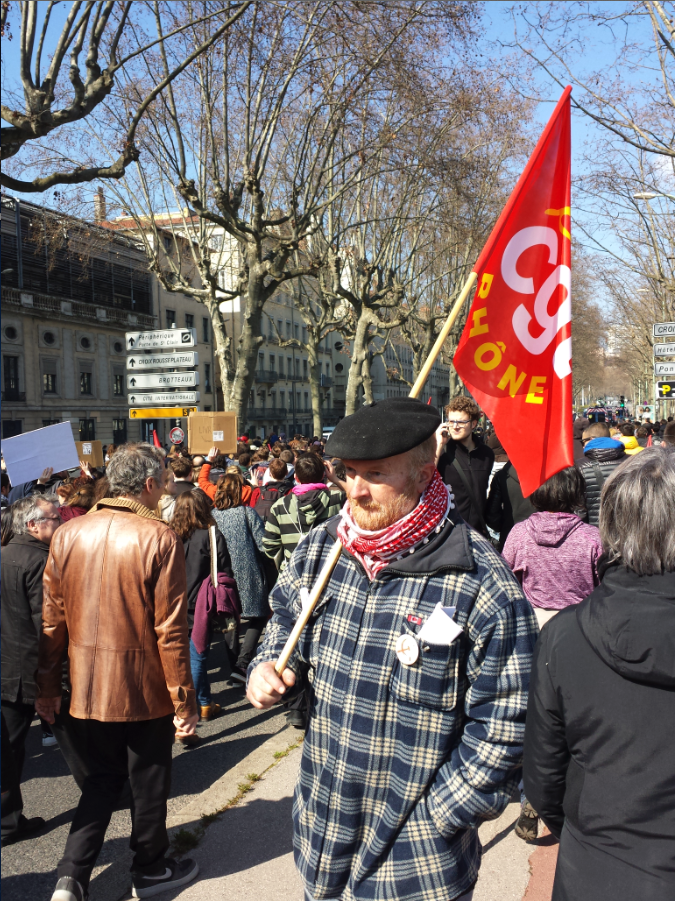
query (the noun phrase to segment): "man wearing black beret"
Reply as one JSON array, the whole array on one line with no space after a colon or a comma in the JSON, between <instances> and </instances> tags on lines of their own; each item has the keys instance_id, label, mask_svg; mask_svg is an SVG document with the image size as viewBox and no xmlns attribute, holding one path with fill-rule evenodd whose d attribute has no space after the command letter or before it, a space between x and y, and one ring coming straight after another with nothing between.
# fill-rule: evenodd
<instances>
[{"instance_id":1,"label":"man wearing black beret","mask_svg":"<svg viewBox=\"0 0 675 901\"><path fill-rule=\"evenodd\" d=\"M435 465L440 416L435 409L411 398L392 398L366 406L339 423L328 442L326 452L345 461L347 499L341 513L313 531L297 547L270 597L273 614L258 656L249 667L248 698L261 710L290 695L299 667L309 667L309 720L293 807L295 860L304 881L308 899L450 901L471 899L482 855L476 829L482 820L497 817L506 806L520 776L530 662L538 630L531 608L505 563L486 540L462 520ZM336 540L344 550L281 679L273 667Z\"/></svg>"}]
</instances>

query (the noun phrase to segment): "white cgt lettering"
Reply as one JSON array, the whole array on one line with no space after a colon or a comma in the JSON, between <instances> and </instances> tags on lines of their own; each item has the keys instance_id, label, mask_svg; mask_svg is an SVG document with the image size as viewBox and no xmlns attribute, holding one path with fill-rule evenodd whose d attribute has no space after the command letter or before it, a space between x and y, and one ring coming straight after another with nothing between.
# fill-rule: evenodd
<instances>
[{"instance_id":1,"label":"white cgt lettering","mask_svg":"<svg viewBox=\"0 0 675 901\"><path fill-rule=\"evenodd\" d=\"M534 311L537 323L544 330L537 338L530 333L530 324L533 318L525 306L521 303L514 313L512 322L515 333L523 346L534 355L541 355L554 339L558 331L571 321L571 272L568 266L560 265L549 276L539 290L535 300ZM548 312L548 304L560 284L566 289L566 297L552 316Z\"/></svg>"},{"instance_id":2,"label":"white cgt lettering","mask_svg":"<svg viewBox=\"0 0 675 901\"><path fill-rule=\"evenodd\" d=\"M533 278L521 276L517 271L516 266L521 254L526 250L542 243L549 247L549 263L553 264L557 261L558 245L558 235L554 229L543 226L531 226L523 229L516 233L509 242L502 256L501 273L506 283L515 291L522 294L533 294L535 290Z\"/></svg>"}]
</instances>

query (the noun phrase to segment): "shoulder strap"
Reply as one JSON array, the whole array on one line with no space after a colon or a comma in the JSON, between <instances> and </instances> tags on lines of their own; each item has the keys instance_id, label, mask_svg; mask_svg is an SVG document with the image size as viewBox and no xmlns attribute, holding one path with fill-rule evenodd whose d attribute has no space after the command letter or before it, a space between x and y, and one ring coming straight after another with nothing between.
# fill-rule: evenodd
<instances>
[{"instance_id":1,"label":"shoulder strap","mask_svg":"<svg viewBox=\"0 0 675 901\"><path fill-rule=\"evenodd\" d=\"M472 484L469 481L463 469L455 456L452 462L458 473L467 491L471 505L476 511L478 515L480 525L482 530L487 533L486 525L480 505L477 501Z\"/></svg>"},{"instance_id":2,"label":"shoulder strap","mask_svg":"<svg viewBox=\"0 0 675 901\"><path fill-rule=\"evenodd\" d=\"M214 589L217 587L218 581L217 556L216 539L216 526L213 525L209 527L210 545L211 578Z\"/></svg>"}]
</instances>

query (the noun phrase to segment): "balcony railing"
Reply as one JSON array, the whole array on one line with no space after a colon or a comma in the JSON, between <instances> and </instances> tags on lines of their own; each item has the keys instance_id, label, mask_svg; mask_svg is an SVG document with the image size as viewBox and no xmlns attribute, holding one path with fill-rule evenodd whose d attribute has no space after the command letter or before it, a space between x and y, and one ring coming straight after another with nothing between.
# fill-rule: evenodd
<instances>
[{"instance_id":1,"label":"balcony railing","mask_svg":"<svg viewBox=\"0 0 675 901\"><path fill-rule=\"evenodd\" d=\"M276 370L264 370L258 369L255 374L255 382L271 384L278 382L279 376Z\"/></svg>"},{"instance_id":2,"label":"balcony railing","mask_svg":"<svg viewBox=\"0 0 675 901\"><path fill-rule=\"evenodd\" d=\"M289 415L285 408L270 407L262 408L249 408L247 414L248 420L264 420L285 419Z\"/></svg>"},{"instance_id":3,"label":"balcony railing","mask_svg":"<svg viewBox=\"0 0 675 901\"><path fill-rule=\"evenodd\" d=\"M26 398L26 393L20 391L12 389L8 389L2 392L2 402L25 402Z\"/></svg>"},{"instance_id":4,"label":"balcony railing","mask_svg":"<svg viewBox=\"0 0 675 901\"><path fill-rule=\"evenodd\" d=\"M90 305L64 298L32 292L22 291L18 289L2 286L2 303L25 308L76 318L108 323L124 327L136 325L146 328L155 328L155 317L149 315L108 307Z\"/></svg>"},{"instance_id":5,"label":"balcony railing","mask_svg":"<svg viewBox=\"0 0 675 901\"><path fill-rule=\"evenodd\" d=\"M333 384L333 378L324 374L321 374L320 379L320 387L331 387Z\"/></svg>"}]
</instances>

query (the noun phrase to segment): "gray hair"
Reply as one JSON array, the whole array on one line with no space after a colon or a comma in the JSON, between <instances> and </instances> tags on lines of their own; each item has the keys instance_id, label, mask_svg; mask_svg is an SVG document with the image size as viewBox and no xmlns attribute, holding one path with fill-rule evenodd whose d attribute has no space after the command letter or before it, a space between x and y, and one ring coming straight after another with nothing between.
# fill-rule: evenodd
<instances>
[{"instance_id":1,"label":"gray hair","mask_svg":"<svg viewBox=\"0 0 675 901\"><path fill-rule=\"evenodd\" d=\"M134 497L140 496L145 487L147 479L153 478L160 482L163 478L165 470L163 458L158 449L147 443L125 444L117 450L110 460L106 473L109 485L108 497L115 497L127 495Z\"/></svg>"},{"instance_id":2,"label":"gray hair","mask_svg":"<svg viewBox=\"0 0 675 901\"><path fill-rule=\"evenodd\" d=\"M36 494L21 499L15 502L10 508L12 517L12 531L15 536L27 534L27 527L29 522L38 522L46 518L44 507L47 505L52 504L58 507L60 503L59 498L53 494Z\"/></svg>"},{"instance_id":3,"label":"gray hair","mask_svg":"<svg viewBox=\"0 0 675 901\"><path fill-rule=\"evenodd\" d=\"M645 449L622 463L607 480L602 491L599 526L603 546L611 561L620 561L628 568L641 575L675 571L675 449L660 446Z\"/></svg>"}]
</instances>

